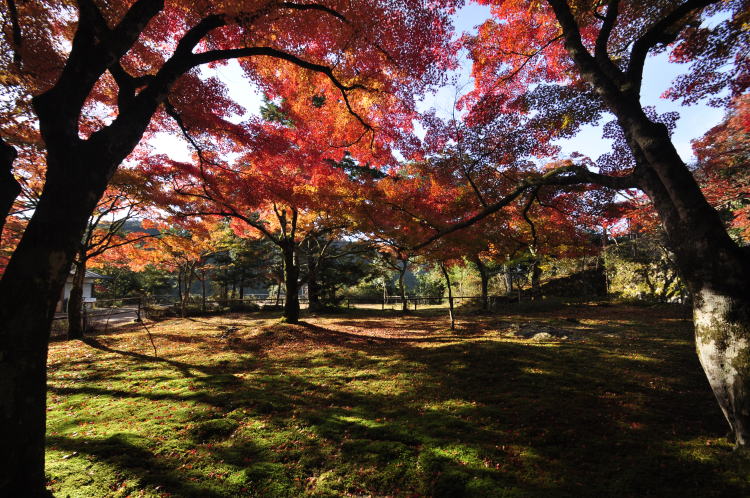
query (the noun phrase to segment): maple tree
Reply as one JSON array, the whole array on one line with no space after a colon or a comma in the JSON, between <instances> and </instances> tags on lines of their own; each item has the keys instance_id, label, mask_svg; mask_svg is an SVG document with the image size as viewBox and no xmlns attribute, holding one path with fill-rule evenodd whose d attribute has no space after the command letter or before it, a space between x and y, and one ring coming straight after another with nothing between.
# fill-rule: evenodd
<instances>
[{"instance_id":1,"label":"maple tree","mask_svg":"<svg viewBox=\"0 0 750 498\"><path fill-rule=\"evenodd\" d=\"M649 196L663 225L683 278L692 293L697 347L701 363L738 446L745 446L750 438L750 395L746 383L750 375L750 300L750 265L747 250L732 240L672 143L670 126L675 116L657 116L641 103L640 95L647 56L670 49L672 60L691 64L691 70L677 81L667 96L688 103L709 97L717 106L727 101L716 94L725 88L730 98L743 92L749 83L747 59L742 54L750 36L745 28L750 10L747 0L666 0L657 2L564 0L525 2L514 0L480 0L491 7L492 18L480 26L477 36L464 38L471 55L476 87L462 102L470 110L466 123L483 126L508 119L523 120L522 133L540 143L573 136L582 124L597 123L605 112L615 115L615 124L608 129L620 137L615 146L626 155L608 158L597 173L574 161L546 173L534 172L481 211L438 232L428 242L472 224L504 208L529 191L543 184L566 185L592 183L613 189L639 189ZM705 19L721 14L719 22L706 24ZM715 67L727 64L727 71L714 71Z\"/></svg>"},{"instance_id":2,"label":"maple tree","mask_svg":"<svg viewBox=\"0 0 750 498\"><path fill-rule=\"evenodd\" d=\"M449 27L447 13L453 2L431 2L429 6L415 0L399 3L377 0L357 2L331 0L318 3L263 1L192 2L153 0L103 2L80 0L74 4L44 0L20 2L9 0L1 8L7 28L2 31L3 74L12 76L13 88L20 88L18 101L29 102L45 148L47 169L43 194L0 280L0 370L15 374L3 376L1 437L6 443L0 453L0 489L6 493L42 494L44 489L43 452L46 345L54 307L88 218L118 166L132 152L149 126L166 122L158 118L167 103L190 103L190 110L210 108L219 114L231 115L235 107L220 108L209 98L224 91L215 79L201 80L197 67L236 58L246 75L259 86L281 94L290 73L324 75L322 91L335 95L334 105L347 109L351 126L364 136L373 131L357 111L391 102L405 102L400 116L409 121L410 95L437 79L450 58L445 49ZM4 210L17 189L9 163L13 155L4 147L1 177ZM3 125L3 142L11 143L6 134L13 130ZM277 72L278 60L291 64ZM321 93L321 88L308 88L310 93Z\"/></svg>"},{"instance_id":3,"label":"maple tree","mask_svg":"<svg viewBox=\"0 0 750 498\"><path fill-rule=\"evenodd\" d=\"M750 95L745 94L734 99L723 122L710 130L701 138L693 142L693 149L698 162L697 177L709 202L727 218L730 231L747 244L750 239L750 175L747 166L750 155Z\"/></svg>"},{"instance_id":4,"label":"maple tree","mask_svg":"<svg viewBox=\"0 0 750 498\"><path fill-rule=\"evenodd\" d=\"M188 228L163 226L158 237L140 246L130 246L137 254L129 254L126 260L137 263L131 265L131 269L140 270L151 264L157 269L166 270L175 275L177 279L178 298L181 316L186 316L186 311L191 299L190 293L194 280L199 279L203 283L202 306L205 310L205 272L210 258L222 249L222 239L216 236L219 232L215 231L210 224L200 223L191 223Z\"/></svg>"},{"instance_id":5,"label":"maple tree","mask_svg":"<svg viewBox=\"0 0 750 498\"><path fill-rule=\"evenodd\" d=\"M579 166L591 162L580 156L576 168L571 161L546 161L557 153L558 148L548 142L538 140L535 133L528 134L518 133L518 127L523 124L523 114L516 113L488 122L473 123L460 120L455 112L451 119L443 120L431 113L424 117L428 129L426 138L429 160L423 163L422 176L429 177L433 185L431 191L439 191L448 204L425 211L424 226L432 230L428 240L435 241L455 230L456 220L469 218L469 222L462 222L462 235L454 238L451 247L460 247L480 273L483 309L488 309L487 289L490 270L485 262L509 261L523 252L529 263L532 299L540 298L541 263L544 256L574 257L591 251L589 240L591 228L602 222L605 206L609 205L613 193L592 185L574 185L590 173ZM431 210L447 215L441 219L429 214ZM573 177L565 177L559 173L575 171ZM503 194L509 191L514 192L503 199ZM434 192L426 192L423 196L434 196ZM421 240L417 247L427 247Z\"/></svg>"},{"instance_id":6,"label":"maple tree","mask_svg":"<svg viewBox=\"0 0 750 498\"><path fill-rule=\"evenodd\" d=\"M323 136L311 137L312 128L301 122L296 126L260 120L251 120L244 125L254 132L244 134L242 142L236 142L236 133L231 134L233 146L240 143L241 154L230 165L212 158L221 140L215 130L211 130L213 151L208 144L200 145L190 134L190 140L199 150L196 163L180 163L161 158L149 157L144 167L150 172L162 192L154 195L160 204L179 217L227 218L236 235L245 238L264 237L278 247L282 255L284 274L285 296L284 319L292 324L298 322L300 310L298 291L305 279L301 274L301 249L318 240L324 239L318 252L308 252L308 280L315 275L315 268L347 225L345 218L329 213L345 213L339 193L347 188L348 176L327 154L340 152L320 141ZM330 118L321 112L314 123L322 125L313 128L319 133ZM340 136L325 134L325 140Z\"/></svg>"}]
</instances>

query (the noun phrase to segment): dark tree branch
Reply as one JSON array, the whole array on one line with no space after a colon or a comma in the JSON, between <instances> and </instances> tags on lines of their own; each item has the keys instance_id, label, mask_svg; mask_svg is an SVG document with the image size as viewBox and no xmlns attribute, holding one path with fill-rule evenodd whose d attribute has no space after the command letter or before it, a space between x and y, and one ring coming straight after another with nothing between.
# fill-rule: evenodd
<instances>
[{"instance_id":1,"label":"dark tree branch","mask_svg":"<svg viewBox=\"0 0 750 498\"><path fill-rule=\"evenodd\" d=\"M522 211L522 214L524 219L530 227L532 235L532 248L535 252L538 245L538 240L536 228L534 223L529 216L529 211L533 203L536 198L538 191L540 187L535 187L530 195L527 202Z\"/></svg>"},{"instance_id":2,"label":"dark tree branch","mask_svg":"<svg viewBox=\"0 0 750 498\"><path fill-rule=\"evenodd\" d=\"M11 23L13 47L13 60L18 66L22 61L22 53L21 55L23 39L22 33L18 18L18 11L14 0L6 0L8 10Z\"/></svg>"},{"instance_id":3,"label":"dark tree branch","mask_svg":"<svg viewBox=\"0 0 750 498\"><path fill-rule=\"evenodd\" d=\"M608 44L612 32L617 23L619 12L619 0L608 0L606 15L602 18L602 25L596 41L594 57L597 62L611 79L618 82L622 86L625 81L624 75L622 71L611 59L608 51Z\"/></svg>"},{"instance_id":4,"label":"dark tree branch","mask_svg":"<svg viewBox=\"0 0 750 498\"><path fill-rule=\"evenodd\" d=\"M650 50L660 44L668 44L674 41L679 33L681 27L678 23L691 13L703 9L709 5L719 2L721 0L687 0L657 22L635 41L631 50L629 65L627 74L630 82L640 89L645 60Z\"/></svg>"},{"instance_id":5,"label":"dark tree branch","mask_svg":"<svg viewBox=\"0 0 750 498\"><path fill-rule=\"evenodd\" d=\"M336 10L321 4L302 4L291 2L280 2L278 7L287 9L303 11L309 11L313 10L326 13L338 19L346 24L350 24L350 21L344 16Z\"/></svg>"},{"instance_id":6,"label":"dark tree branch","mask_svg":"<svg viewBox=\"0 0 750 498\"><path fill-rule=\"evenodd\" d=\"M596 16L602 20L602 25L595 44L595 56L597 59L601 57L608 57L608 52L607 47L613 28L615 27L618 15L619 5L619 0L609 0L607 3L607 11L605 17Z\"/></svg>"},{"instance_id":7,"label":"dark tree branch","mask_svg":"<svg viewBox=\"0 0 750 498\"><path fill-rule=\"evenodd\" d=\"M593 85L595 91L604 97L610 97L621 94L621 88L617 81L612 79L585 47L582 40L580 30L576 20L566 0L548 0L562 29L565 42L565 47L584 78Z\"/></svg>"},{"instance_id":8,"label":"dark tree branch","mask_svg":"<svg viewBox=\"0 0 750 498\"><path fill-rule=\"evenodd\" d=\"M143 240L150 238L158 237L158 234L145 234L131 239L127 239L123 241L114 244L110 244L95 251L89 254L88 258L94 257L110 249L127 245Z\"/></svg>"},{"instance_id":9,"label":"dark tree branch","mask_svg":"<svg viewBox=\"0 0 750 498\"><path fill-rule=\"evenodd\" d=\"M144 86L154 78L150 75L146 75L138 77L134 77L127 72L118 61L109 68L110 72L118 86L118 108L121 113L132 103L135 97L136 90Z\"/></svg>"}]
</instances>

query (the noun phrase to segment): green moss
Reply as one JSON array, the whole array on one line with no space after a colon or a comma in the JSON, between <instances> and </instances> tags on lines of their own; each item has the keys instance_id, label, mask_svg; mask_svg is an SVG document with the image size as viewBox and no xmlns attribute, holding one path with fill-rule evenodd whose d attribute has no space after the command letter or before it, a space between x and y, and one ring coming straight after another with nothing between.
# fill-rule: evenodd
<instances>
[{"instance_id":1,"label":"green moss","mask_svg":"<svg viewBox=\"0 0 750 498\"><path fill-rule=\"evenodd\" d=\"M295 340L305 334L288 331L280 348L276 338L264 333L270 317L235 318L264 354L238 352L216 338L223 318L162 322L152 330L162 358L148 357L150 345L142 332L112 334L100 339L109 349L78 343L51 344L47 468L50 487L57 496L114 497L201 496L514 496L737 496L750 495L750 463L719 436L726 429L692 350L692 326L669 308L596 307L580 305L526 310L525 315L489 316L465 318L466 327L474 332L459 336L435 332L444 328L444 315L419 312L406 318L354 314L314 320L316 342ZM579 323L565 322L581 340L541 345L497 335L498 322L511 320L550 325L574 315ZM349 336L353 326L362 334L375 327L371 341ZM410 333L419 341L403 341Z\"/></svg>"},{"instance_id":2,"label":"green moss","mask_svg":"<svg viewBox=\"0 0 750 498\"><path fill-rule=\"evenodd\" d=\"M232 419L224 418L219 419L214 419L199 423L190 429L190 436L195 440L199 442L204 442L212 440L226 438L239 426L238 422Z\"/></svg>"}]
</instances>

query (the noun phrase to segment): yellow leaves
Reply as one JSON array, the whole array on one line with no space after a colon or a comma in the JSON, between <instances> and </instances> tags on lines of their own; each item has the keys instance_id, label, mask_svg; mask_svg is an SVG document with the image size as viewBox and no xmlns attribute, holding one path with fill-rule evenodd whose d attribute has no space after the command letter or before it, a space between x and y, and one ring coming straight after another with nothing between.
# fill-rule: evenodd
<instances>
[{"instance_id":1,"label":"yellow leaves","mask_svg":"<svg viewBox=\"0 0 750 498\"><path fill-rule=\"evenodd\" d=\"M561 130L565 130L569 128L573 122L573 120L570 114L568 113L564 113L563 118L561 125Z\"/></svg>"}]
</instances>

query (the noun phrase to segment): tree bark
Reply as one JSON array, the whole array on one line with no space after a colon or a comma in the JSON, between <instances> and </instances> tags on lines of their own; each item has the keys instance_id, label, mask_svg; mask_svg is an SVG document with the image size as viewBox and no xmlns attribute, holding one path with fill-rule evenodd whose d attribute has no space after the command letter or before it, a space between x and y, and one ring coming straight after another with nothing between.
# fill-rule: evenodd
<instances>
[{"instance_id":1,"label":"tree bark","mask_svg":"<svg viewBox=\"0 0 750 498\"><path fill-rule=\"evenodd\" d=\"M509 297L513 291L513 277L511 272L510 265L505 264L503 272L506 293Z\"/></svg>"},{"instance_id":2,"label":"tree bark","mask_svg":"<svg viewBox=\"0 0 750 498\"><path fill-rule=\"evenodd\" d=\"M6 218L12 209L13 203L21 191L21 187L12 174L13 164L17 156L17 152L15 148L9 145L0 136L0 236L2 233Z\"/></svg>"},{"instance_id":3,"label":"tree bark","mask_svg":"<svg viewBox=\"0 0 750 498\"><path fill-rule=\"evenodd\" d=\"M453 299L451 282L449 274L445 266L441 261L440 268L446 281L448 295L449 309L450 329L455 331L455 327L454 304Z\"/></svg>"},{"instance_id":4,"label":"tree bark","mask_svg":"<svg viewBox=\"0 0 750 498\"><path fill-rule=\"evenodd\" d=\"M488 270L486 266L481 260L479 256L474 256L473 261L480 275L481 283L481 308L484 312L489 310L488 288L489 282L489 274Z\"/></svg>"},{"instance_id":5,"label":"tree bark","mask_svg":"<svg viewBox=\"0 0 750 498\"><path fill-rule=\"evenodd\" d=\"M76 154L48 153L48 175L41 199L0 281L0 398L0 478L0 496L45 496L44 456L47 347L51 322L74 255L78 247L88 219L107 183L107 178L88 171L85 165L96 164L102 157L75 150Z\"/></svg>"},{"instance_id":6,"label":"tree bark","mask_svg":"<svg viewBox=\"0 0 750 498\"><path fill-rule=\"evenodd\" d=\"M750 255L731 240L717 212L708 202L671 142L667 128L661 124L651 122L639 108L635 112L626 109L616 114L636 161L641 187L652 200L661 220L681 275L693 297L693 313L698 355L710 385L726 418L735 442L739 446L747 446L750 441L750 335Z\"/></svg>"},{"instance_id":7,"label":"tree bark","mask_svg":"<svg viewBox=\"0 0 750 498\"><path fill-rule=\"evenodd\" d=\"M580 29L568 3L561 0L548 0L563 30L566 49L581 75L604 101L617 119L636 162L635 175L639 186L652 200L664 227L682 277L692 294L696 344L700 360L716 398L728 422L737 445L746 446L750 437L750 397L747 384L750 380L750 262L750 254L731 240L717 213L706 200L695 180L677 152L665 125L651 121L642 108L640 97L644 62L650 50L689 13L686 9L701 9L710 2L691 4L686 2L675 9L676 17L667 16L634 42L626 73L618 70L606 52L606 37L597 46L597 53L593 57L582 41ZM617 11L615 7L612 18L616 23Z\"/></svg>"},{"instance_id":8,"label":"tree bark","mask_svg":"<svg viewBox=\"0 0 750 498\"><path fill-rule=\"evenodd\" d=\"M542 273L539 259L535 257L532 263L531 278L531 294L532 300L541 300L542 297L540 285L540 278Z\"/></svg>"},{"instance_id":9,"label":"tree bark","mask_svg":"<svg viewBox=\"0 0 750 498\"><path fill-rule=\"evenodd\" d=\"M399 270L399 291L402 302L402 312L408 312L408 305L407 301L405 288L405 284L404 280L408 265L408 261L404 260L403 265Z\"/></svg>"},{"instance_id":10,"label":"tree bark","mask_svg":"<svg viewBox=\"0 0 750 498\"><path fill-rule=\"evenodd\" d=\"M668 189L658 179L655 173L647 171L644 175L643 188L652 199L661 219L682 278L692 295L696 345L699 358L713 392L728 423L735 443L739 446L747 446L750 441L750 396L748 392L750 377L750 275L750 254L732 241L723 227L718 215L707 202L699 190ZM681 216L675 204L690 206L689 211Z\"/></svg>"},{"instance_id":11,"label":"tree bark","mask_svg":"<svg viewBox=\"0 0 750 498\"><path fill-rule=\"evenodd\" d=\"M308 294L309 310L313 312L321 311L322 305L320 299L320 286L317 277L317 270L311 267L307 282L308 286Z\"/></svg>"},{"instance_id":12,"label":"tree bark","mask_svg":"<svg viewBox=\"0 0 750 498\"><path fill-rule=\"evenodd\" d=\"M83 310L83 289L86 270L86 265L85 256L82 257L79 250L78 258L73 262L74 273L72 281L72 285L67 305L68 323L68 339L82 339L84 335Z\"/></svg>"},{"instance_id":13,"label":"tree bark","mask_svg":"<svg viewBox=\"0 0 750 498\"><path fill-rule=\"evenodd\" d=\"M294 242L287 242L282 247L284 262L286 297L284 307L284 321L295 324L299 322L300 310L298 291L299 289L299 268L295 252Z\"/></svg>"},{"instance_id":14,"label":"tree bark","mask_svg":"<svg viewBox=\"0 0 750 498\"><path fill-rule=\"evenodd\" d=\"M178 296L180 307L180 316L184 317L185 315L184 301L183 284L184 277L183 276L183 269L179 267L177 281L178 279Z\"/></svg>"}]
</instances>

